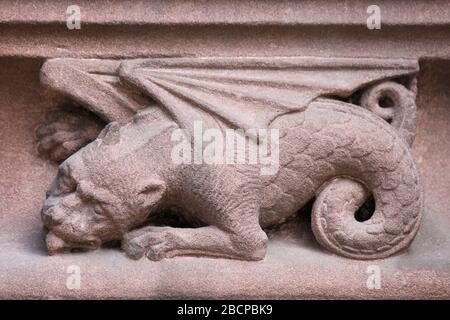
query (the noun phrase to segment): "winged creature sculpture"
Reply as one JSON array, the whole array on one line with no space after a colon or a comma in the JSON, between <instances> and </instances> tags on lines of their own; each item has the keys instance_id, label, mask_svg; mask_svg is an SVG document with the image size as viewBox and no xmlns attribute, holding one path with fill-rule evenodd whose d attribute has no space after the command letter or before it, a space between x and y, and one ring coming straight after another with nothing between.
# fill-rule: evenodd
<instances>
[{"instance_id":1,"label":"winged creature sculpture","mask_svg":"<svg viewBox=\"0 0 450 320\"><path fill-rule=\"evenodd\" d=\"M80 59L53 59L46 61L41 70L41 83L59 92L97 116L105 123L110 123L102 132L102 122L74 112L54 117L37 129L40 152L55 160L64 160L41 213L48 230L47 245L51 254L73 248L93 249L110 240L122 240L122 246L129 256L135 258L145 255L154 260L188 254L226 257L252 260L264 258L268 239L261 228L282 222L316 196L312 214L312 227L317 240L330 251L348 257L362 259L382 258L405 249L416 234L422 212L423 196L416 166L409 150L415 131L415 74L418 70L417 61L402 59L372 59L297 57L191 57L118 60ZM280 129L280 171L273 177L256 177L249 166L182 168L173 169L169 156L152 155L167 152L171 143L166 134L175 128L184 129L192 136L194 122L201 122L206 129ZM151 212L176 205L184 215L202 223L200 228L180 228L144 226ZM132 188L145 182L134 180L128 184L124 176L146 176L146 172L155 172L140 191ZM373 212L362 218L354 213L373 197L375 204ZM100 194L110 194L108 210L91 200ZM69 209L63 198L76 196L78 200ZM98 176L109 185L100 186L93 176ZM140 163L151 163L134 172ZM92 211L101 212L102 219L94 215ZM173 182L173 175L184 181ZM138 152L138 148L147 150L145 154Z\"/></svg>"}]
</instances>

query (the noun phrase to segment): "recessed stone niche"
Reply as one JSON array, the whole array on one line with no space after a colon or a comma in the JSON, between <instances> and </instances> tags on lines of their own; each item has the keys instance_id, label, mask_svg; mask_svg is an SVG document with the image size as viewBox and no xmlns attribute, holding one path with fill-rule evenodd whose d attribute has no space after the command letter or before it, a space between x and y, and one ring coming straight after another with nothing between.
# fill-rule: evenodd
<instances>
[{"instance_id":1,"label":"recessed stone niche","mask_svg":"<svg viewBox=\"0 0 450 320\"><path fill-rule=\"evenodd\" d=\"M47 1L37 5L7 1L0 3L0 245L0 298L245 298L291 299L376 298L450 298L450 292L450 142L450 10L447 1L393 1L380 4L381 29L367 28L368 7L359 1L266 2L242 1L187 2L183 1L137 3L78 1L81 29L69 29L67 7L58 1ZM179 127L196 118L193 114L184 119L174 107L210 107L206 113L215 119L227 118L229 127L240 128L247 124L263 129L266 124L255 112L252 117L246 112L256 105L255 101L265 106L261 112L310 114L313 119L325 118L337 110L355 117L393 137L390 148L399 148L413 164L404 174L419 175L417 199L423 204L410 212L423 217L408 230L400 230L407 240L396 249L395 236L389 244L396 250L382 249L384 232L375 245L361 243L370 240L370 236L358 238L358 227L348 227L349 233L343 235L347 248L325 231L335 220L327 218L329 211L313 204L324 200L321 192L331 192L324 183L316 190L304 180L298 181L299 192L315 194L291 215L263 229L268 238L256 236L249 242L232 242L217 250L197 241L201 235L181 237L186 255L158 254L153 244L147 258L135 259L138 251L123 244L134 237L118 227L117 231L105 230L113 235L96 250L78 250L72 231L57 226L52 212L46 218L46 192L58 172L58 165L71 153L55 155L55 149L42 147L42 137L36 137L36 128L52 122L52 114L68 108L80 127L74 128L82 145L90 142L79 128L100 131L111 119L121 124L100 134L101 143L115 145L114 130L124 134L118 138L127 148L135 142L127 142L125 123L169 116ZM163 210L146 220L145 224L182 229L182 235L216 224L207 215L214 206L222 208L225 199L216 199L234 180L215 180L220 174L201 169L188 176L191 188L176 191L169 210ZM405 116L396 129L394 120L363 108L364 94L370 89L387 81L414 97L414 117ZM374 186L375 206L366 199L354 217L360 224L375 218L377 208L387 208L382 222L387 238L391 235L386 224L398 208L399 215L405 212L407 195L381 199ZM254 180L245 181L239 186L236 207L247 205L241 214L246 215L253 210L251 192L246 189ZM346 173L335 177L347 181L348 176L365 177L364 170L349 171L335 163L334 170ZM268 220L289 209L290 198L267 211ZM176 204L187 203L189 209L207 212L191 221ZM156 105L164 111L149 115L132 108L143 104ZM85 180L118 161L109 159L93 171L81 170ZM379 107L389 109L397 102L395 94L379 101ZM281 189L310 168L303 165L295 175L284 178ZM183 78L170 78L173 65L182 68ZM360 148L374 148L378 140L365 139ZM206 88L211 99L202 105L199 96ZM393 185L387 169L383 194ZM160 191L159 181L153 181L145 190ZM66 247L52 239L44 241L49 229ZM194 192L201 193L204 203L194 205ZM319 164L321 147L309 155ZM77 78L80 65L91 79ZM324 215L325 226L315 220L316 211ZM394 187L411 185L405 178L398 180ZM124 183L110 186L111 193L125 187ZM241 218L236 224L255 233ZM76 156L88 149L80 146L73 150ZM150 90L156 82L167 91ZM340 218L346 212L343 208L335 218L347 228ZM185 91L168 85L183 82ZM415 127L413 143L409 148L411 127ZM213 179L221 188L206 188ZM256 197L256 206L264 208L265 202ZM377 185L374 181L360 181L363 186ZM386 161L391 152L372 161ZM132 161L144 161L132 151ZM283 168L283 147L280 143L280 160ZM402 132L405 121L415 122ZM94 196L101 196L101 190L93 187ZM176 100L165 99L165 92L177 92L168 96ZM226 108L247 105L240 111ZM208 232L205 242L216 240ZM104 91L97 83L106 83L108 89ZM369 191L357 189L369 199ZM153 153L164 152L152 145ZM341 132L355 134L350 127ZM339 206L337 196L331 204ZM160 160L157 169L166 165ZM200 75L209 79L206 85Z\"/></svg>"}]
</instances>

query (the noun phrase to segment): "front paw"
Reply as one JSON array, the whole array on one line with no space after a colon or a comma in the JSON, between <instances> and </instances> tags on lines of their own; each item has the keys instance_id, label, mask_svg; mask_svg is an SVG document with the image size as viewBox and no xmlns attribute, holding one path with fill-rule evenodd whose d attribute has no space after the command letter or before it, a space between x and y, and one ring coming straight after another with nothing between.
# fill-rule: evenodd
<instances>
[{"instance_id":1,"label":"front paw","mask_svg":"<svg viewBox=\"0 0 450 320\"><path fill-rule=\"evenodd\" d=\"M137 260L143 257L144 255L149 259L153 261L158 261L168 257L170 251L172 251L176 246L176 241L177 237L172 232L173 228L167 227L155 227L151 226L136 230L126 234L122 242L122 249L125 251L126 255L132 259Z\"/></svg>"},{"instance_id":2,"label":"front paw","mask_svg":"<svg viewBox=\"0 0 450 320\"><path fill-rule=\"evenodd\" d=\"M145 254L147 249L142 244L138 239L132 238L134 239L128 239L126 236L122 241L122 246L121 244L122 249L128 257L134 260L138 260L142 258Z\"/></svg>"},{"instance_id":3,"label":"front paw","mask_svg":"<svg viewBox=\"0 0 450 320\"><path fill-rule=\"evenodd\" d=\"M52 111L47 114L45 122L37 127L35 131L38 142L37 145L37 150L40 155L53 161L59 162L62 161L96 138L105 124L100 120L90 113L82 109L74 107L67 107L61 110Z\"/></svg>"}]
</instances>

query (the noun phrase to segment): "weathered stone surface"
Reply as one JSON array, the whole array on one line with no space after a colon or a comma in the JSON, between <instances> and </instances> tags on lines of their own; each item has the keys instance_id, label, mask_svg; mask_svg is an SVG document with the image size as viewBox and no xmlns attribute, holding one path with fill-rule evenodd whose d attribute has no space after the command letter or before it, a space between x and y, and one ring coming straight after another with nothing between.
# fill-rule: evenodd
<instances>
[{"instance_id":1,"label":"weathered stone surface","mask_svg":"<svg viewBox=\"0 0 450 320\"><path fill-rule=\"evenodd\" d=\"M50 59L41 68L41 82L85 106L109 123L94 141L72 155L59 166L59 171L49 190L42 212L42 219L49 232L46 238L49 255L73 249L94 250L111 241L121 241L123 250L132 258L138 259L145 255L152 260L188 255L220 257L259 261L265 257L268 236L260 229L281 223L293 215L316 196L312 213L312 228L320 245L340 255L360 259L383 258L404 249L414 237L418 229L423 209L423 193L419 176L408 146L414 140L416 123L415 95L417 66L414 61L373 59L252 57L198 57L114 61L71 59ZM216 138L212 140L220 161L191 161L191 151L186 162L175 161L174 152L180 144L175 136L185 129L187 148L199 148L204 158L206 149L196 137L212 130L221 136L233 130L254 130L258 140L260 130L276 130L278 141L271 141L272 170L263 178L264 163L248 161L253 148L261 148L262 141L253 143L250 134L242 133L244 145L235 150L240 136L233 136L232 161L225 161L229 150ZM196 228L179 228L146 225L151 216L176 208L179 215L203 226ZM65 146L73 141L66 126L49 136L40 137L39 150L54 140ZM353 215L372 193L375 209L372 216L358 220ZM62 124L60 118L37 130L38 134ZM134 97L140 91L155 102L142 101L140 105ZM326 95L355 100L352 104L333 99L317 99ZM356 97L350 97L358 88L361 93L361 103L368 111L360 108ZM234 159L241 149L244 156L241 164ZM378 82L392 79L365 89L364 84ZM329 76L337 77L331 84ZM73 122L69 116L65 123Z\"/></svg>"},{"instance_id":2,"label":"weathered stone surface","mask_svg":"<svg viewBox=\"0 0 450 320\"><path fill-rule=\"evenodd\" d=\"M334 24L321 22L327 14L318 15L308 26L294 15L266 17L260 6L250 20L246 14L228 15L225 22L213 15L180 17L176 12L184 7L175 6L164 16L105 16L91 11L102 6L87 4L86 31L76 38L59 29L58 5L50 1L44 4L48 15L36 15L27 8L25 16L16 17L9 1L4 6L12 13L3 19L0 54L17 58L0 57L0 135L1 139L0 226L0 296L27 298L121 298L125 297L148 298L190 297L207 298L449 298L450 277L448 194L449 187L450 121L448 84L450 63L437 57L446 57L445 17L424 14L419 20L413 12L422 5L418 0L411 4L412 14L396 17L401 1L393 2L384 31L365 30L365 21L357 22L361 14L337 15L335 30L325 44L319 35ZM279 188L287 198L273 203L277 193L268 187L263 205L263 226L289 219L284 223L267 228L268 243L258 228L239 219L229 225L257 232L247 232L232 245L221 243L212 246L214 234L189 234L189 230L148 227L126 234L131 226L141 222L148 208L174 184L163 149L171 150L169 136L146 147L153 153L151 162L142 148L135 146L137 137L142 140L166 114L143 112L132 124L124 125L142 105L174 107L154 94L140 95L139 78L129 81L137 87L122 86L132 78L125 67L121 81L117 82L118 63L102 59L92 63L108 71L102 73L120 94L101 99L95 95L102 87L89 85L81 89L70 80L58 88L58 84L38 77L46 57L121 57L124 61L145 56L151 64L153 54L190 55L267 56L262 61L281 54L292 56L324 56L337 66L338 56L350 56L356 61L361 57L391 57L420 59L420 70L417 75L417 117L414 102L416 83L411 76L418 70L379 78L373 87L369 78L359 86L328 93L336 100L324 99L308 104L305 118L281 118L273 123L280 128L295 123L294 129L311 134L318 128L330 129L333 150L352 135L366 132L367 137L355 152L365 153L370 148L384 151L359 167L351 165L338 152L334 161L320 135L312 140L321 147L301 151L303 162L292 162L289 156L293 145L304 149L306 134L290 142L280 154L281 164L292 163L298 172L280 173ZM80 221L73 223L75 235L67 236L68 215L62 216L62 226L55 223L57 219L43 210L43 220L52 231L45 245L40 213L46 189L57 172L57 164L38 157L39 153L59 162L75 152L64 164L72 163L83 179L94 183L93 192L99 194L96 184L101 180L111 192L121 191L129 203L134 203L136 216L128 212L120 218L115 210L108 209L110 214L116 214L114 223L87 224L91 231L79 233ZM358 235L353 226L330 242L331 229L339 232L347 220L332 219L323 225L319 217L331 218L330 209L351 214L368 196L371 191L382 200L383 227ZM206 167L204 180L200 181L198 170L186 174L191 180L177 180L177 184L191 182L190 191L197 189L212 205L195 207L183 192L176 192L171 202L191 210L203 220L215 206L223 205L225 199L210 200L225 190L207 188L215 175ZM78 151L81 146L95 139L104 122L76 108L61 114L61 106L74 103L95 113L106 122L118 120L123 126L112 125L99 137L107 145L100 148L96 142ZM88 249L99 244L95 241L123 240L123 249L134 259L145 254L153 261L127 259L116 243L96 251L46 255L72 247ZM166 47L176 43L169 34L184 38L179 32L162 35L179 22L191 30L182 41L195 40L182 46ZM13 35L27 29L29 21L36 21L39 46L30 46L29 34L15 40ZM92 46L95 37L101 33L97 21L102 25L123 24L125 31L109 28L102 44ZM69 289L66 282L74 265L81 271L81 289ZM291 182L289 175L299 177L306 172L318 174L309 187ZM221 180L250 186L250 179L239 180L239 173L221 171ZM373 269L381 270L381 289L370 289L367 282ZM228 48L220 31L215 37L214 20L230 28ZM74 52L61 51L57 46L73 37L79 46ZM396 108L375 105L380 91L386 93ZM310 199L314 192L320 193L313 208L306 206L298 216L291 214ZM155 29L153 46L140 44L141 35ZM336 174L336 170L345 175L323 189L315 187ZM152 242L160 233L169 245L160 250ZM139 187L151 192L151 199L137 197L133 190ZM294 38L306 29L311 30L300 48ZM327 162L337 163L332 173L326 173L322 153L327 154ZM407 225L405 241L397 239L398 226ZM206 257L176 257L181 249ZM367 47L364 54L348 48L351 43ZM195 45L205 34L206 29L211 37L202 47ZM437 12L442 2L432 2L426 9ZM238 203L251 205L251 197L236 197ZM113 159L121 153L130 155L125 163ZM253 42L241 35L258 30ZM89 235L102 235L91 243L82 243ZM348 125L343 131L333 129L341 120ZM381 249L380 241L392 243L394 249ZM319 2L308 9L313 13L326 3ZM210 10L219 10L223 5L211 1ZM417 30L414 39L405 36L410 28ZM301 9L292 3L282 3L290 10ZM281 42L268 53L267 43ZM378 260L360 261L349 258L384 258ZM299 192L293 205L289 192ZM245 1L220 10L248 5ZM417 133L410 154L409 147L417 126ZM393 48L392 39L404 40ZM224 210L226 219L233 217L229 210ZM56 116L48 117L51 110L57 110ZM110 105L121 105L108 113ZM394 77L394 84L382 80ZM349 175L366 184L355 183ZM281 141L291 138L288 131ZM417 231L417 238L407 247ZM219 221L208 219L209 225ZM75 81L84 82L83 75ZM315 45L307 48L308 40ZM315 161L305 160L306 154Z\"/></svg>"}]
</instances>

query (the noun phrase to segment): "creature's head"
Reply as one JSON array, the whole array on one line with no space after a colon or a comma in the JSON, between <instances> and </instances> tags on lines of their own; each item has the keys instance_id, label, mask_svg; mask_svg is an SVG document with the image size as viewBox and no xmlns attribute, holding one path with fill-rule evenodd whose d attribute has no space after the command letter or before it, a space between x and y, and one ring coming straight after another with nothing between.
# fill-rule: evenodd
<instances>
[{"instance_id":1,"label":"creature's head","mask_svg":"<svg viewBox=\"0 0 450 320\"><path fill-rule=\"evenodd\" d=\"M127 230L143 222L152 211L161 202L167 186L160 176L159 163L153 164L149 152L157 152L154 148L155 143L149 144L149 140L158 140L170 126L163 124L151 128L133 122L123 127L114 123L107 126L97 139L73 155L60 165L57 176L49 189L42 211L42 220L49 231L46 238L49 255L70 249L92 250L97 248L103 243L120 239Z\"/></svg>"}]
</instances>

